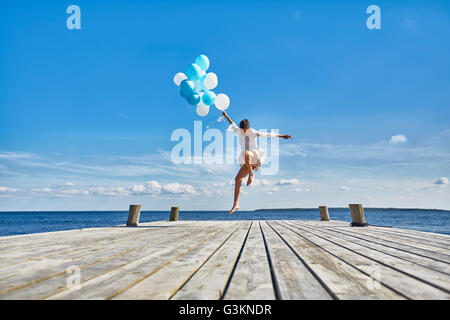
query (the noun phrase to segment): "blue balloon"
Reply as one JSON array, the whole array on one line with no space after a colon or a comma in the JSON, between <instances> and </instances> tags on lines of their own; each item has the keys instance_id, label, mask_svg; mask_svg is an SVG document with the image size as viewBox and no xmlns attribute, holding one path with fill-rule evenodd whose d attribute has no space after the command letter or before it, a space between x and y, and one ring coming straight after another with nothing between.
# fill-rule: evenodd
<instances>
[{"instance_id":1,"label":"blue balloon","mask_svg":"<svg viewBox=\"0 0 450 320\"><path fill-rule=\"evenodd\" d=\"M202 73L202 69L196 64L195 63L191 64L187 67L186 72L187 77L192 80L199 80L199 79L203 72Z\"/></svg>"},{"instance_id":2,"label":"blue balloon","mask_svg":"<svg viewBox=\"0 0 450 320\"><path fill-rule=\"evenodd\" d=\"M198 87L199 87L201 91L208 91L204 86L204 81L206 77L206 73L205 75L202 75L198 81Z\"/></svg>"},{"instance_id":3,"label":"blue balloon","mask_svg":"<svg viewBox=\"0 0 450 320\"><path fill-rule=\"evenodd\" d=\"M212 91L207 91L203 94L202 99L202 100L204 104L209 106L213 104L214 104L216 97L215 93Z\"/></svg>"},{"instance_id":4,"label":"blue balloon","mask_svg":"<svg viewBox=\"0 0 450 320\"><path fill-rule=\"evenodd\" d=\"M204 71L205 71L209 68L210 64L208 57L205 55L200 55L196 58L195 63Z\"/></svg>"},{"instance_id":5,"label":"blue balloon","mask_svg":"<svg viewBox=\"0 0 450 320\"><path fill-rule=\"evenodd\" d=\"M187 100L190 105L196 105L200 102L201 98L199 94L195 93L187 97Z\"/></svg>"},{"instance_id":6,"label":"blue balloon","mask_svg":"<svg viewBox=\"0 0 450 320\"><path fill-rule=\"evenodd\" d=\"M182 97L186 98L191 95L195 92L195 85L193 81L189 80L185 79L187 80L183 80L180 84L180 93Z\"/></svg>"}]
</instances>

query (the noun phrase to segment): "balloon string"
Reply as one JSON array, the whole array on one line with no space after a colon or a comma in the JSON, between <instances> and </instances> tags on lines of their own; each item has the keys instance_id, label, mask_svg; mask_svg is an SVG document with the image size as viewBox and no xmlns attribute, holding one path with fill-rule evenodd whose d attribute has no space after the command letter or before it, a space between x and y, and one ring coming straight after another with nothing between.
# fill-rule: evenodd
<instances>
[{"instance_id":1,"label":"balloon string","mask_svg":"<svg viewBox=\"0 0 450 320\"><path fill-rule=\"evenodd\" d=\"M220 116L217 120L213 122L206 126L206 128L208 128L215 124L215 123L223 121L224 117L225 116Z\"/></svg>"}]
</instances>

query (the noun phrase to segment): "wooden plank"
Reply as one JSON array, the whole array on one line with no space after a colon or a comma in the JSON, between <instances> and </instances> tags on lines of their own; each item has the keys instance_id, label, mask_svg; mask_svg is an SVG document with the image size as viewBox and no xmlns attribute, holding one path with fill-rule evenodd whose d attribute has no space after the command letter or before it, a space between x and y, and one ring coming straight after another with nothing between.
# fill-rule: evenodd
<instances>
[{"instance_id":1,"label":"wooden plank","mask_svg":"<svg viewBox=\"0 0 450 320\"><path fill-rule=\"evenodd\" d=\"M0 282L0 287L3 289L0 293L0 299L9 298L41 298L48 295L53 292L57 292L66 290L66 282L67 276L65 272L66 268L72 265L78 265L81 270L82 280L86 280L90 279L115 268L119 268L136 260L142 259L152 253L157 252L173 243L189 238L196 239L192 234L196 234L200 237L208 234L208 228L190 228L184 231L177 229L167 230L160 234L154 233L149 233L148 239L138 244L127 242L107 250L96 251L80 259L64 264L29 273ZM165 234L170 239L165 238Z\"/></svg>"},{"instance_id":2,"label":"wooden plank","mask_svg":"<svg viewBox=\"0 0 450 320\"><path fill-rule=\"evenodd\" d=\"M450 240L448 241L434 237L429 236L423 237L419 237L409 232L404 230L400 231L388 232L382 228L376 227L369 227L367 232L376 234L382 237L387 237L391 239L394 239L403 243L408 243L412 245L427 246L425 247L429 250L440 252L448 255L450 252L449 248L450 244Z\"/></svg>"},{"instance_id":3,"label":"wooden plank","mask_svg":"<svg viewBox=\"0 0 450 320\"><path fill-rule=\"evenodd\" d=\"M326 227L322 229L327 229L340 231L349 232L356 235L361 235L378 239L387 243L390 243L390 245L397 246L406 250L417 251L419 254L431 257L436 259L445 261L449 261L450 255L449 250L434 246L428 244L427 240L422 240L422 242L406 240L405 238L392 236L377 232L377 231L372 229L372 227L364 228L366 230L360 230L360 228L357 230L351 230L355 228L345 228L341 227L337 228L328 228Z\"/></svg>"},{"instance_id":4,"label":"wooden plank","mask_svg":"<svg viewBox=\"0 0 450 320\"><path fill-rule=\"evenodd\" d=\"M49 260L61 257L68 258L75 258L84 254L92 250L96 250L103 247L113 247L115 244L123 242L134 241L148 237L149 232L153 232L157 229L148 230L142 229L124 234L116 235L112 237L94 238L87 239L83 242L77 242L73 243L66 240L64 245L55 244L42 247L42 250L36 249L27 249L18 252L21 254L8 253L10 252L0 255L2 260L0 266L0 278L4 278L8 269L12 269L18 271L25 265L29 265L44 260Z\"/></svg>"},{"instance_id":5,"label":"wooden plank","mask_svg":"<svg viewBox=\"0 0 450 320\"><path fill-rule=\"evenodd\" d=\"M120 227L120 232L116 232L118 228L113 229L109 228L110 234L97 233L95 230L85 228L82 235L78 232L74 235L66 233L64 238L56 238L53 232L47 234L47 241L36 248L27 246L27 244L17 240L10 240L20 247L20 250L10 250L0 255L2 259L0 265L4 266L9 264L16 263L22 259L40 258L51 251L51 256L71 251L71 249L88 248L96 245L100 241L102 242L115 241L122 238L124 242L126 238L132 237L136 237L140 234L146 234L151 231L161 228L186 228L195 227L191 220L190 222L183 222L171 223L163 222L145 223L138 227L131 230L124 227ZM211 222L205 222L206 224L211 225ZM31 234L30 237L35 238Z\"/></svg>"},{"instance_id":6,"label":"wooden plank","mask_svg":"<svg viewBox=\"0 0 450 320\"><path fill-rule=\"evenodd\" d=\"M318 230L330 232L338 237L342 237L347 240L355 242L363 246L392 255L410 262L450 275L450 263L445 261L445 256L431 253L428 251L422 250L412 247L407 246L372 236L366 236L368 235L348 231L325 228L314 228Z\"/></svg>"},{"instance_id":7,"label":"wooden plank","mask_svg":"<svg viewBox=\"0 0 450 320\"><path fill-rule=\"evenodd\" d=\"M0 237L0 252L6 251L23 247L33 248L37 248L41 246L50 245L55 242L63 241L70 237L74 242L78 239L83 239L87 234L89 232L97 237L100 236L110 236L114 233L118 233L122 232L124 228L118 227L106 227L102 228L91 228L70 230L56 231L51 232L30 234L11 236Z\"/></svg>"},{"instance_id":8,"label":"wooden plank","mask_svg":"<svg viewBox=\"0 0 450 320\"><path fill-rule=\"evenodd\" d=\"M422 240L430 240L431 244L435 242L438 247L448 249L448 244L450 240L450 235L446 234L427 232L414 229L407 229L385 226L372 225L369 223L369 228L352 228L356 232L375 231L378 235L378 233L382 233L391 236L395 236L403 239L409 241L415 241L421 243L425 242ZM321 224L324 227L340 227L349 228L349 223L344 221L336 220L330 220L329 222ZM308 220L308 222L317 222L312 220Z\"/></svg>"},{"instance_id":9,"label":"wooden plank","mask_svg":"<svg viewBox=\"0 0 450 320\"><path fill-rule=\"evenodd\" d=\"M75 258L79 255L85 253L80 253L79 249L91 251L92 250L100 252L102 248L107 248L108 246L114 248L116 243L120 243L122 242L126 243L132 240L135 242L148 239L149 233L158 230L156 227L152 226L152 228L135 228L126 230L124 227L125 233L119 237L116 234L116 238L107 237L105 240L87 237L86 241L73 243L71 237L66 238L65 242L68 249L61 251L58 246L54 253L47 256L41 256L41 252L39 250L35 250L37 254L30 253L25 257L9 260L8 259L9 264L1 267L0 270L2 275L1 278L5 278L8 273L8 269L16 272L21 272L21 266L25 260L26 265L41 264L42 266L43 260L50 260L57 259L61 254L65 258ZM91 231L86 229L87 236L90 235ZM52 246L48 246L48 250L51 250ZM168 229L165 228L159 231L165 231ZM49 233L49 237L53 236ZM169 228L176 228L167 226ZM187 228L185 225L183 229Z\"/></svg>"},{"instance_id":10,"label":"wooden plank","mask_svg":"<svg viewBox=\"0 0 450 320\"><path fill-rule=\"evenodd\" d=\"M368 228L352 228L356 232L361 232L372 231L378 234L382 234L386 235L390 237L397 237L404 240L413 242L422 243L427 242L423 240L429 240L429 244L434 246L448 250L449 246L450 239L450 235L428 232L412 229L404 229L392 227L387 227L371 225L370 226L370 222ZM326 224L321 225L327 227L342 227L349 228L349 223L343 222L344 221L333 220Z\"/></svg>"},{"instance_id":11,"label":"wooden plank","mask_svg":"<svg viewBox=\"0 0 450 320\"><path fill-rule=\"evenodd\" d=\"M102 265L103 273L96 272L87 276L78 290L70 289L49 297L51 299L106 299L115 295L150 277L162 269L181 258L185 255L194 250L210 239L214 238L233 226L225 223L223 228L218 227L212 233L210 228L205 228L201 231L196 231L174 240L168 239L153 247L153 250L145 252L141 258L131 261L126 261L120 266L116 266Z\"/></svg>"},{"instance_id":12,"label":"wooden plank","mask_svg":"<svg viewBox=\"0 0 450 320\"><path fill-rule=\"evenodd\" d=\"M418 265L414 265L407 261L401 259L395 256L374 250L371 248L362 246L360 243L352 240L345 239L345 236L338 236L309 226L305 223L294 223L302 228L305 228L309 231L338 243L343 246L352 250L355 252L369 257L407 274L416 277L422 281L427 282L431 285L442 288L441 290L447 291L450 298L450 277L447 275L437 271Z\"/></svg>"},{"instance_id":13,"label":"wooden plank","mask_svg":"<svg viewBox=\"0 0 450 320\"><path fill-rule=\"evenodd\" d=\"M83 243L90 240L102 239L112 239L123 234L129 234L124 226L116 226L115 227L91 228L49 232L14 236L0 237L2 247L0 250L0 255L11 251L20 253L27 252L23 249L32 250L45 250L46 248L58 245L65 246L69 244L75 245L80 242ZM146 223L142 228L135 229L137 231L142 230L159 224L162 228L161 222ZM70 238L70 242L66 241Z\"/></svg>"},{"instance_id":14,"label":"wooden plank","mask_svg":"<svg viewBox=\"0 0 450 320\"><path fill-rule=\"evenodd\" d=\"M7 279L0 282L2 290L1 294L7 293L24 288L33 291L34 287L42 287L44 281L45 283L45 287L49 289L48 281L52 280L53 285L57 288L62 287L64 288L65 283L62 279L66 279L65 270L66 268L72 265L77 265L83 268L88 266L92 269L97 264L113 259L119 258L123 255L128 255L153 244L151 242L140 246L136 245L130 247L130 243L124 243L118 246L112 247L106 250L97 250L79 260L73 260L65 264L54 267L48 267L41 270L34 270L28 273L26 269L20 276ZM149 236L148 241L157 240L159 236L154 235L154 238L150 237Z\"/></svg>"},{"instance_id":15,"label":"wooden plank","mask_svg":"<svg viewBox=\"0 0 450 320\"><path fill-rule=\"evenodd\" d=\"M308 221L303 221L301 222L322 230L326 230L338 232L344 232L351 235L360 236L376 239L390 245L402 247L406 250L410 249L411 251L418 250L418 254L422 254L424 255L428 254L432 257L436 256L435 258L439 260L449 261L450 257L450 250L437 247L428 244L427 240L422 240L422 242L405 240L404 238L392 236L381 233L377 230L372 227L366 227L362 228L356 227L340 227L342 226L337 227L319 226L312 224Z\"/></svg>"},{"instance_id":16,"label":"wooden plank","mask_svg":"<svg viewBox=\"0 0 450 320\"><path fill-rule=\"evenodd\" d=\"M258 223L253 222L247 239L240 258L237 264L230 282L223 299L230 300L242 299L245 300L274 300L275 296L267 257L261 232Z\"/></svg>"},{"instance_id":17,"label":"wooden plank","mask_svg":"<svg viewBox=\"0 0 450 320\"><path fill-rule=\"evenodd\" d=\"M266 240L280 292L280 299L299 300L309 299L318 300L329 300L333 298L302 262L273 230L264 222L259 224L262 229L263 235Z\"/></svg>"},{"instance_id":18,"label":"wooden plank","mask_svg":"<svg viewBox=\"0 0 450 320\"><path fill-rule=\"evenodd\" d=\"M403 299L405 298L384 286L379 286L375 285L374 280L371 276L365 274L351 265L344 262L333 255L319 245L312 243L284 227L277 221L273 222L269 221L268 225L276 231L301 257L334 294L339 299L353 300L370 299Z\"/></svg>"},{"instance_id":19,"label":"wooden plank","mask_svg":"<svg viewBox=\"0 0 450 320\"><path fill-rule=\"evenodd\" d=\"M341 242L332 241L329 236L317 235L312 231L291 222L283 221L282 225L287 227L309 240L327 250L344 261L366 274L370 274L382 284L411 299L449 299L450 297L447 293L424 282L400 272L385 264L378 262L367 255L362 255L348 247L341 245Z\"/></svg>"},{"instance_id":20,"label":"wooden plank","mask_svg":"<svg viewBox=\"0 0 450 320\"><path fill-rule=\"evenodd\" d=\"M413 229L398 228L396 227L388 228L377 226L373 226L374 229L378 229L380 231L388 233L395 234L403 233L411 237L416 237L419 239L429 239L438 241L442 241L442 244L447 244L450 239L450 235L448 234L437 233L424 231Z\"/></svg>"},{"instance_id":21,"label":"wooden plank","mask_svg":"<svg viewBox=\"0 0 450 320\"><path fill-rule=\"evenodd\" d=\"M120 293L116 293L111 297L114 299L150 299L167 300L209 259L234 233L238 231L243 222L239 222L236 226L218 234L216 237L210 239L195 249L149 277Z\"/></svg>"},{"instance_id":22,"label":"wooden plank","mask_svg":"<svg viewBox=\"0 0 450 320\"><path fill-rule=\"evenodd\" d=\"M421 240L428 238L428 239L437 241L441 241L441 244L446 244L450 239L450 235L446 234L429 232L413 229L398 228L394 226L387 226L371 225L369 222L369 229L376 230L384 233L388 233L392 235L404 234L411 237L417 237ZM340 227L338 226L349 227L349 222L338 220L330 220L325 226L333 226ZM315 221L313 220L307 220L310 221Z\"/></svg>"},{"instance_id":23,"label":"wooden plank","mask_svg":"<svg viewBox=\"0 0 450 320\"><path fill-rule=\"evenodd\" d=\"M55 262L60 260L60 264L74 262L80 259L85 261L87 257L92 256L98 259L103 253L110 253L109 249L114 249L121 247L122 243L134 243L136 247L142 246L141 242L143 243L151 239L158 239L159 235L153 236L151 233L155 232L155 229L147 230L143 229L139 232L135 230L130 231L126 237L121 237L114 240L100 240L94 241L90 240L88 244L87 243L79 244L72 247L69 243L69 249L62 252L58 250L54 253L46 256L34 255L30 255L25 258L20 258L18 262L9 264L0 268L0 281L1 281L7 278L15 277L33 271L37 271L45 269L49 267L59 265Z\"/></svg>"},{"instance_id":24,"label":"wooden plank","mask_svg":"<svg viewBox=\"0 0 450 320\"><path fill-rule=\"evenodd\" d=\"M89 228L48 232L0 237L0 252L9 251L12 249L21 249L25 247L30 248L38 248L44 246L52 245L59 242L66 243L69 238L73 244L79 241L83 242L92 238L113 237L119 234L123 234L128 232L125 225L118 225L109 227ZM138 230L155 227L181 227L192 226L196 221L182 220L175 223L167 221L158 221L142 223L140 225L136 230ZM204 221L209 223L213 223L213 221Z\"/></svg>"},{"instance_id":25,"label":"wooden plank","mask_svg":"<svg viewBox=\"0 0 450 320\"><path fill-rule=\"evenodd\" d=\"M219 299L222 295L228 280L238 257L239 253L249 229L251 223L248 221L243 224L233 236L195 273L170 299L177 300L200 300Z\"/></svg>"}]
</instances>

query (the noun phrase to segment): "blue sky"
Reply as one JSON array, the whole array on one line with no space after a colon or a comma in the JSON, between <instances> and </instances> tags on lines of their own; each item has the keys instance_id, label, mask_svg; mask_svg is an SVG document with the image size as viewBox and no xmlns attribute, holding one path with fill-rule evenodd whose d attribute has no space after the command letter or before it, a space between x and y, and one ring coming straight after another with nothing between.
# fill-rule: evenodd
<instances>
[{"instance_id":1,"label":"blue sky","mask_svg":"<svg viewBox=\"0 0 450 320\"><path fill-rule=\"evenodd\" d=\"M171 134L177 127L192 130L195 119L208 124L218 117L219 111L213 108L203 119L180 97L172 79L200 54L206 54L211 60L210 70L219 76L217 91L227 93L232 101L228 113L236 122L245 117L257 128L276 128L295 137L292 142L280 141L280 170L277 176L263 177L256 173L256 184L243 190L241 209L283 207L346 206L350 203L362 203L366 206L450 208L450 110L450 44L447 40L450 29L450 3L446 1L287 1L280 3L273 1L160 1L3 1L0 15L0 210L49 210L126 209L131 202L141 203L146 210L166 209L174 204L187 209L222 210L231 207L233 194L231 182L238 168L234 165L174 165L170 160ZM66 9L71 3L81 7L81 30L68 30ZM371 3L381 7L381 30L368 30L366 9ZM215 128L225 131L226 123L218 123Z\"/></svg>"}]
</instances>

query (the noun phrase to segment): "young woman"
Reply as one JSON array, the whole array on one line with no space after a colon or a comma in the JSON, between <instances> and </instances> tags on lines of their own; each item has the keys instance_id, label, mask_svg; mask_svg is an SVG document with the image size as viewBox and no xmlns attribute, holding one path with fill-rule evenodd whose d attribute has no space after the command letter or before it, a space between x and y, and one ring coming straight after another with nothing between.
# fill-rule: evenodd
<instances>
[{"instance_id":1,"label":"young woman","mask_svg":"<svg viewBox=\"0 0 450 320\"><path fill-rule=\"evenodd\" d=\"M251 184L254 176L253 171L257 171L260 166L264 163L265 157L265 151L257 147L257 137L261 136L266 137L292 139L291 135L277 135L272 133L260 132L250 128L250 122L246 119L242 120L239 125L239 127L232 121L225 111L223 111L223 116L227 119L230 124L228 130L233 132L239 136L239 141L242 151L239 157L240 168L235 179L235 184L234 203L232 209L227 213L231 215L234 211L239 210L239 199L241 188L241 184L244 178L248 175L247 186Z\"/></svg>"}]
</instances>

